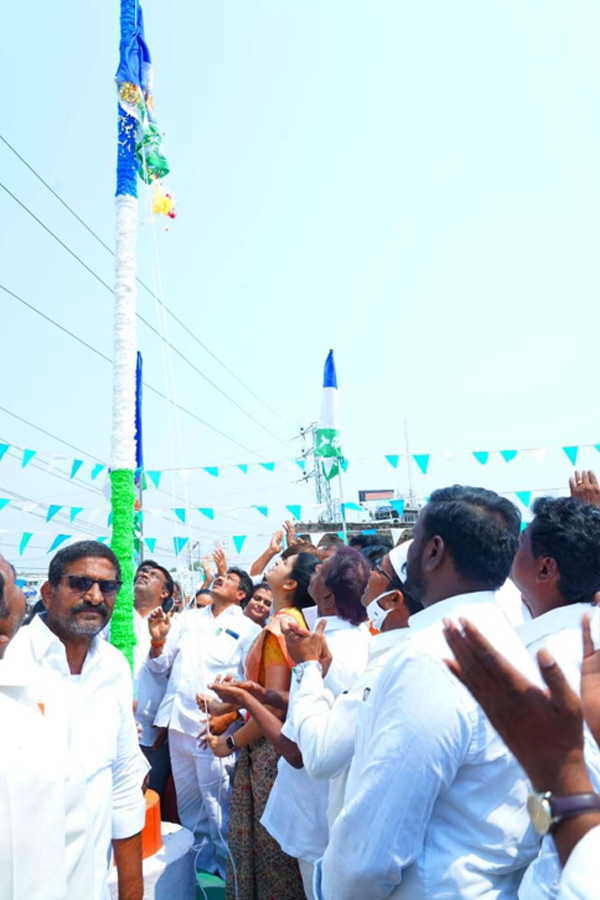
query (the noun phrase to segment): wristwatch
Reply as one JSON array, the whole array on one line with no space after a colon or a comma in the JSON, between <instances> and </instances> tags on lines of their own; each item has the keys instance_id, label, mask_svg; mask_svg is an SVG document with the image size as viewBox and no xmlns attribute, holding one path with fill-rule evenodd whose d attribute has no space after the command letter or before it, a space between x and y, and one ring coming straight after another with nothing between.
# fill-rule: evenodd
<instances>
[{"instance_id":1,"label":"wristwatch","mask_svg":"<svg viewBox=\"0 0 600 900\"><path fill-rule=\"evenodd\" d=\"M549 792L530 794L527 803L529 815L536 832L541 835L554 832L558 825L563 819L572 817L592 811L600 812L600 796L595 793L574 793L560 796Z\"/></svg>"},{"instance_id":2,"label":"wristwatch","mask_svg":"<svg viewBox=\"0 0 600 900\"><path fill-rule=\"evenodd\" d=\"M232 752L234 752L237 748L234 735L232 734L227 736L226 741L227 748Z\"/></svg>"},{"instance_id":3,"label":"wristwatch","mask_svg":"<svg viewBox=\"0 0 600 900\"><path fill-rule=\"evenodd\" d=\"M317 660L307 660L296 665L293 670L295 679L298 685L301 683L304 675L305 670L309 667L318 667L318 672L322 675L323 672L321 663Z\"/></svg>"}]
</instances>

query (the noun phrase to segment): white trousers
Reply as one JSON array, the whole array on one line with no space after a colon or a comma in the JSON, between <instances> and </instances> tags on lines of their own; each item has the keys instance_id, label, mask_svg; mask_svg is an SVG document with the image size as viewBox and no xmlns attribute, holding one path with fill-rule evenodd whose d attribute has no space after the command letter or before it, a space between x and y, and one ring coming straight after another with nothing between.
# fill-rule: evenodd
<instances>
[{"instance_id":1,"label":"white trousers","mask_svg":"<svg viewBox=\"0 0 600 900\"><path fill-rule=\"evenodd\" d=\"M181 823L184 827L193 832L195 840L196 868L213 874L217 872L225 880L227 861L227 844L232 776L235 768L237 754L221 760L215 757L211 749L198 746L198 738L169 728L169 741L172 771L176 790L178 811Z\"/></svg>"},{"instance_id":2,"label":"white trousers","mask_svg":"<svg viewBox=\"0 0 600 900\"><path fill-rule=\"evenodd\" d=\"M315 868L314 864L302 859L298 859L299 866L305 894L307 900L315 900L315 895L313 889L314 870Z\"/></svg>"}]
</instances>

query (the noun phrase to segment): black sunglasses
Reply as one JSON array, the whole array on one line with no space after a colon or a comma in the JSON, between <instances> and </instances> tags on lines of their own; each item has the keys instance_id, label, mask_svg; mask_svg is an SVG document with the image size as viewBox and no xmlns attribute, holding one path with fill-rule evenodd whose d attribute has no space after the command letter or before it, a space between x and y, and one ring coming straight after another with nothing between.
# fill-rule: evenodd
<instances>
[{"instance_id":1,"label":"black sunglasses","mask_svg":"<svg viewBox=\"0 0 600 900\"><path fill-rule=\"evenodd\" d=\"M383 576L388 580L389 584L393 585L397 589L403 589L403 585L399 579L395 575L391 575L384 570L380 563L373 564L372 570Z\"/></svg>"},{"instance_id":2,"label":"black sunglasses","mask_svg":"<svg viewBox=\"0 0 600 900\"><path fill-rule=\"evenodd\" d=\"M96 583L104 598L115 596L119 591L122 585L121 581L117 579L96 579L89 576L79 575L62 575L60 577L68 580L70 590L74 593L82 595L88 593Z\"/></svg>"}]
</instances>

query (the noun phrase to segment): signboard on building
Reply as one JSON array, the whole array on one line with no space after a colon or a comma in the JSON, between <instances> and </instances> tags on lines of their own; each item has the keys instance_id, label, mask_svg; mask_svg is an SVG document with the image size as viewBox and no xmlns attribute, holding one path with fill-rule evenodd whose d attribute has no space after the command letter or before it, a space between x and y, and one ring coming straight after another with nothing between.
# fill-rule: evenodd
<instances>
[{"instance_id":1,"label":"signboard on building","mask_svg":"<svg viewBox=\"0 0 600 900\"><path fill-rule=\"evenodd\" d=\"M360 503L372 501L378 501L394 499L395 494L393 489L387 490L359 490L359 501Z\"/></svg>"}]
</instances>

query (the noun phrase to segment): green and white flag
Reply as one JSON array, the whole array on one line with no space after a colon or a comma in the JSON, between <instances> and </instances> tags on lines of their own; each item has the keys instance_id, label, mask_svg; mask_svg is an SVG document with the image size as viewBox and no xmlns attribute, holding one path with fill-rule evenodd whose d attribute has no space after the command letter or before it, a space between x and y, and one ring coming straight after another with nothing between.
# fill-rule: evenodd
<instances>
[{"instance_id":1,"label":"green and white flag","mask_svg":"<svg viewBox=\"0 0 600 900\"><path fill-rule=\"evenodd\" d=\"M339 460L344 459L340 444L339 432L338 391L333 351L331 349L325 363L324 373L322 403L316 437L316 445L315 456L323 458L323 472L329 481L339 473Z\"/></svg>"}]
</instances>

